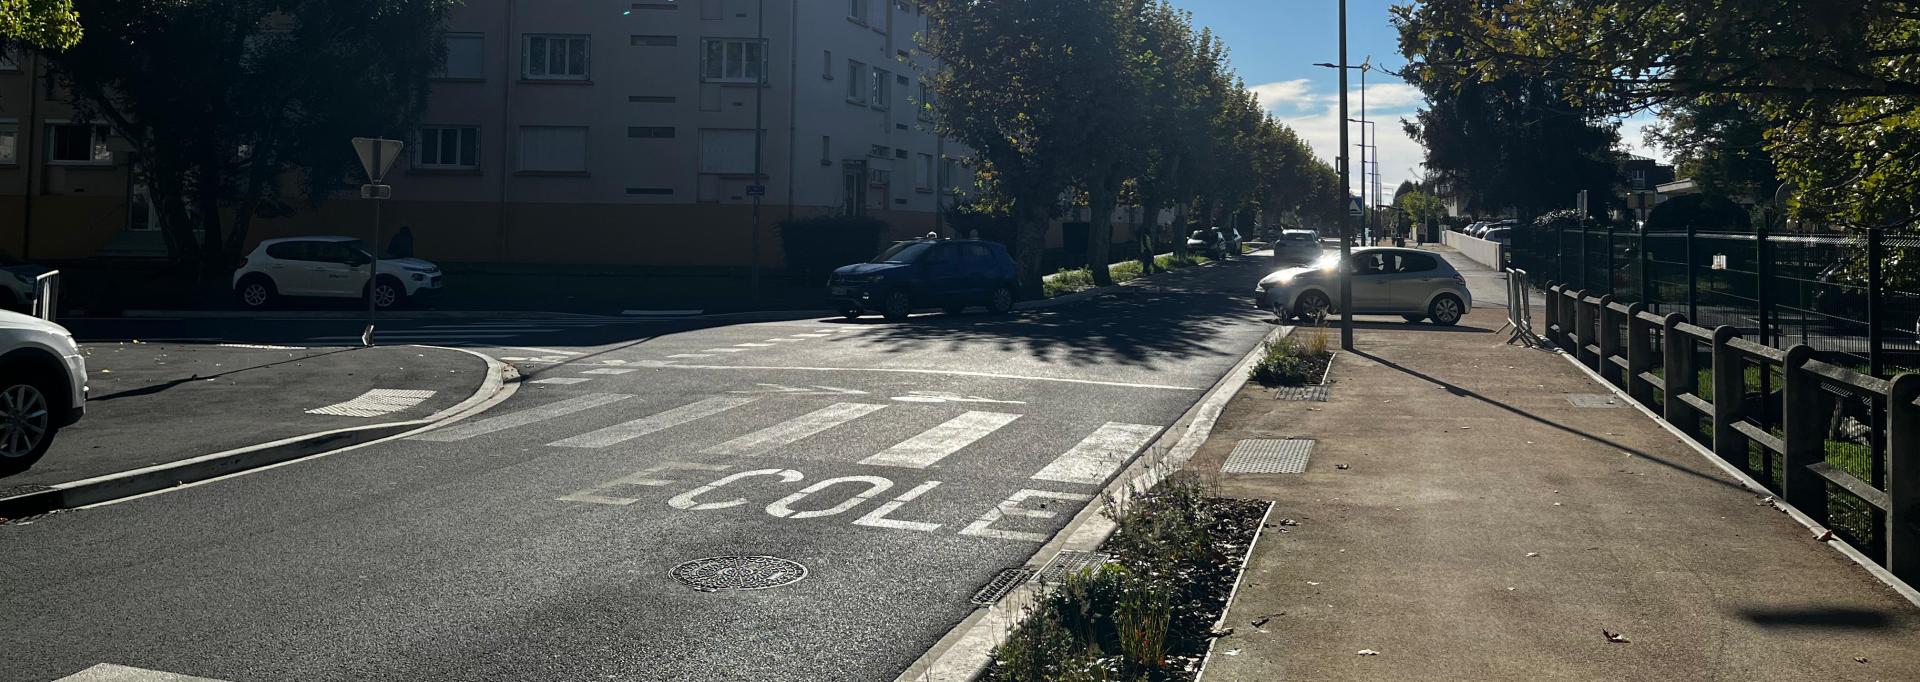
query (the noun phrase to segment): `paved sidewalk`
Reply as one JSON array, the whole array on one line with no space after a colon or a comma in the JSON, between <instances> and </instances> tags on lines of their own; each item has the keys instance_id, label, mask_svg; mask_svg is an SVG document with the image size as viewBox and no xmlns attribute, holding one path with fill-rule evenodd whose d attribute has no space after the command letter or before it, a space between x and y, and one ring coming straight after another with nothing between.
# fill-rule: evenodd
<instances>
[{"instance_id":1,"label":"paved sidewalk","mask_svg":"<svg viewBox=\"0 0 1920 682\"><path fill-rule=\"evenodd\" d=\"M1190 468L1214 473L1237 441L1250 438L1311 438L1319 441L1305 475L1220 475L1223 494L1278 501L1228 616L1235 633L1217 642L1206 680L1917 680L1920 672L1920 611L1632 407L1576 408L1569 396L1609 393L1555 354L1502 345L1502 309L1478 308L1457 328L1370 321L1359 325L1358 351L1336 357L1329 402L1288 402L1253 384L1234 399Z\"/></svg>"},{"instance_id":2,"label":"paved sidewalk","mask_svg":"<svg viewBox=\"0 0 1920 682\"><path fill-rule=\"evenodd\" d=\"M467 399L481 386L489 371L486 362L470 353L402 345L367 348L317 348L121 342L82 344L90 375L88 414L78 423L60 432L44 458L23 473L0 472L0 498L50 485L114 473L334 429L422 418ZM394 396L392 411L337 409L318 414L308 412L355 399L374 389L432 392ZM418 397L417 405L397 407Z\"/></svg>"}]
</instances>

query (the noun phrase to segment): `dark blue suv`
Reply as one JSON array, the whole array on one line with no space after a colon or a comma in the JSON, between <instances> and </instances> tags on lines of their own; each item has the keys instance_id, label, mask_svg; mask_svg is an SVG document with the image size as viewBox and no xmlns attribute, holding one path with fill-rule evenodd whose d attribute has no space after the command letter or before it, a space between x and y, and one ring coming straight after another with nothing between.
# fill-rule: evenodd
<instances>
[{"instance_id":1,"label":"dark blue suv","mask_svg":"<svg viewBox=\"0 0 1920 682\"><path fill-rule=\"evenodd\" d=\"M865 311L878 311L888 320L903 320L916 308L939 307L949 314L957 314L969 305L980 305L999 315L1013 309L1016 274L1015 264L1000 243L971 239L923 239L897 243L870 261L836 269L829 283L829 298L847 319L857 318Z\"/></svg>"}]
</instances>

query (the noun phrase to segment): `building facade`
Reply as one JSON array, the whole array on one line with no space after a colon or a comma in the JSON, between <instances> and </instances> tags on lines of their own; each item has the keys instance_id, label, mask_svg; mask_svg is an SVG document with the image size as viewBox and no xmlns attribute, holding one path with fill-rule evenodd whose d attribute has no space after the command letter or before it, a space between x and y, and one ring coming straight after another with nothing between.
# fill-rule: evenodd
<instances>
[{"instance_id":1,"label":"building facade","mask_svg":"<svg viewBox=\"0 0 1920 682\"><path fill-rule=\"evenodd\" d=\"M896 238L939 229L941 210L972 184L963 149L936 136L923 106L929 62L914 45L925 19L916 3L893 0L656 0L558 3L539 0L468 0L447 23L446 60L404 156L388 176L393 198L382 206L386 230L411 226L419 256L448 262L613 266L728 267L748 264L755 233L754 194L762 194L758 230L762 265L780 267L779 221L820 214L861 214L887 221ZM70 124L64 95L49 88L28 56L1 65L0 108L0 222L0 249L35 260L165 253L133 167L104 126ZM287 217L256 218L250 240L305 234L365 234L372 220L371 201L346 193Z\"/></svg>"}]
</instances>

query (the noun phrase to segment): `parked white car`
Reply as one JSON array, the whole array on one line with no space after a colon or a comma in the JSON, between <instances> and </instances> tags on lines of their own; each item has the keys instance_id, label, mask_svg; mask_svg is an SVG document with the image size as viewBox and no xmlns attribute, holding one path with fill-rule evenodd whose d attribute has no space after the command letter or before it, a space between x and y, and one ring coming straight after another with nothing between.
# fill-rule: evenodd
<instances>
[{"instance_id":1,"label":"parked white car","mask_svg":"<svg viewBox=\"0 0 1920 682\"><path fill-rule=\"evenodd\" d=\"M1445 259L1418 249L1374 247L1352 250L1348 267L1353 273L1352 295L1354 314L1398 314L1409 322L1428 320L1445 327L1457 324L1472 307L1472 297L1462 275ZM1282 269L1263 278L1257 286L1255 306L1276 312L1281 318L1309 319L1338 311L1340 257L1331 253L1313 266Z\"/></svg>"},{"instance_id":2,"label":"parked white car","mask_svg":"<svg viewBox=\"0 0 1920 682\"><path fill-rule=\"evenodd\" d=\"M247 256L233 276L234 289L243 307L259 309L272 305L281 297L360 298L367 297L367 266L373 257L361 240L340 236L317 236L264 240ZM379 272L373 292L374 303L378 308L389 309L416 297L437 292L442 284L442 273L435 264L418 258L383 258L379 262Z\"/></svg>"},{"instance_id":3,"label":"parked white car","mask_svg":"<svg viewBox=\"0 0 1920 682\"><path fill-rule=\"evenodd\" d=\"M87 376L84 360L71 334L58 324L14 312L0 311L0 473L25 469L44 454L58 430L79 420L86 410Z\"/></svg>"}]
</instances>

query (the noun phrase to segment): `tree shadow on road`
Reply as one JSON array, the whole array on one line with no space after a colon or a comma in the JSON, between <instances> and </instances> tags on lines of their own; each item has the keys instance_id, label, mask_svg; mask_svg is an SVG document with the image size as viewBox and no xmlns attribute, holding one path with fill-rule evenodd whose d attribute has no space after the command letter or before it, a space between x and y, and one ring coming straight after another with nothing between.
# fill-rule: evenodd
<instances>
[{"instance_id":1,"label":"tree shadow on road","mask_svg":"<svg viewBox=\"0 0 1920 682\"><path fill-rule=\"evenodd\" d=\"M1156 276L1150 283L1124 286L1087 300L997 317L979 313L914 317L908 322L875 327L872 332L834 342L859 344L863 350L891 354L925 351L948 352L1023 352L1038 361L1084 367L1108 365L1147 366L1166 361L1197 357L1240 355L1244 349L1220 348L1227 329L1272 316L1251 307L1253 283L1268 271L1263 262L1240 260Z\"/></svg>"}]
</instances>

